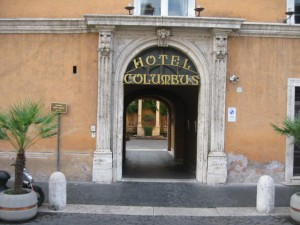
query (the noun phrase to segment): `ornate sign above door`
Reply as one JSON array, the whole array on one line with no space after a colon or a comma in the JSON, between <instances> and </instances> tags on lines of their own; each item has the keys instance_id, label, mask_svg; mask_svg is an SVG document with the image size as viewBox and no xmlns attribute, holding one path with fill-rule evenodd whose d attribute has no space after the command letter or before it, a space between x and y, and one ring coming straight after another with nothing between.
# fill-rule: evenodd
<instances>
[{"instance_id":1,"label":"ornate sign above door","mask_svg":"<svg viewBox=\"0 0 300 225\"><path fill-rule=\"evenodd\" d=\"M124 84L139 85L179 85L184 86L188 85L193 86L198 86L200 83L200 77L194 65L190 59L186 55L179 51L173 48L166 48L154 47L156 48L151 48L144 51L138 55L132 60L128 66L125 74L123 80Z\"/></svg>"}]
</instances>

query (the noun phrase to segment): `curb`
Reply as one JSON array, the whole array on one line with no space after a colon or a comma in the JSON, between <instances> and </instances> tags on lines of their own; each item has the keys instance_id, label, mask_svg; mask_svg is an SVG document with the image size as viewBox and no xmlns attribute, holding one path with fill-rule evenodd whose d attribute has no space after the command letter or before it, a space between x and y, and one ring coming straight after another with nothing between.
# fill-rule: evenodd
<instances>
[{"instance_id":1,"label":"curb","mask_svg":"<svg viewBox=\"0 0 300 225\"><path fill-rule=\"evenodd\" d=\"M92 205L70 204L67 205L66 209L59 211L54 211L49 209L47 203L38 209L38 212L49 213L66 213L89 214L98 214L119 215L154 216L181 216L204 217L235 217L258 216L289 216L289 207L275 207L272 213L266 214L258 213L254 207L228 207L206 208L191 208L169 207L161 207L139 206L124 206L102 205Z\"/></svg>"}]
</instances>

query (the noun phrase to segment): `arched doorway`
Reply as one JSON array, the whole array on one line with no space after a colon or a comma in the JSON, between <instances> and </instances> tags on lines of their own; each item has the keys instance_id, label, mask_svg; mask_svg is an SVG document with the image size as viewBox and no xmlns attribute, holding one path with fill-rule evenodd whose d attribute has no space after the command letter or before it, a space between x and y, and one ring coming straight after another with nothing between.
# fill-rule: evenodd
<instances>
[{"instance_id":1,"label":"arched doorway","mask_svg":"<svg viewBox=\"0 0 300 225\"><path fill-rule=\"evenodd\" d=\"M178 166L170 166L167 170L172 170L168 175L163 175L165 171L157 171L157 176L152 177L147 174L147 169L141 176L152 178L167 178L184 179L195 178L196 169L197 147L197 134L198 100L198 96L200 85L200 77L195 66L189 57L175 48L169 48L153 47L145 50L135 56L129 64L124 75L123 81L124 85L124 110L132 100L143 97L149 97L162 100L167 104L170 112L169 122L170 132L168 137L170 152L173 153L174 161ZM123 166L126 159L126 141L123 141ZM150 166L149 170L154 171L158 169ZM178 170L180 164L182 171ZM182 175L185 170L187 175ZM125 125L122 130L126 131ZM122 117L126 119L126 114ZM145 153L142 157L147 157ZM160 168L166 168L164 165ZM142 165L139 167L141 171ZM125 137L125 132L122 137Z\"/></svg>"},{"instance_id":2,"label":"arched doorway","mask_svg":"<svg viewBox=\"0 0 300 225\"><path fill-rule=\"evenodd\" d=\"M200 76L200 84L201 88L198 88L198 103L196 107L198 111L197 120L196 172L196 181L206 183L207 179L208 160L210 129L210 98L211 86L209 80L210 75L208 67L209 63L201 51L190 42L174 38L169 38L168 45L187 54L194 64ZM126 46L118 56L115 62L115 68L114 72L115 74L113 90L114 95L113 104L113 111L112 115L113 117L112 132L113 174L113 181L122 181L123 157L123 144L124 106L124 85L123 80L128 66L134 57L144 50L152 47L157 46L157 37L153 36L151 37L144 37L137 40Z\"/></svg>"}]
</instances>

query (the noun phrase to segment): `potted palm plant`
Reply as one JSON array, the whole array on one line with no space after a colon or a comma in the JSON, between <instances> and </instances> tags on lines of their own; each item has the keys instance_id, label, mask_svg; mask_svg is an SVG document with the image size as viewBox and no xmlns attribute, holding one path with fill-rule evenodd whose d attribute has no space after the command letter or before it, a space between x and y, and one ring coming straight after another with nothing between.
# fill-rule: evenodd
<instances>
[{"instance_id":1,"label":"potted palm plant","mask_svg":"<svg viewBox=\"0 0 300 225\"><path fill-rule=\"evenodd\" d=\"M272 124L271 124L275 131L282 135L292 138L293 142L292 143L298 147L300 147L300 114L298 114L293 120L287 117L283 122L282 126L280 127L276 125ZM293 219L299 223L300 221L300 192L297 192L291 196L290 203L290 214Z\"/></svg>"},{"instance_id":2,"label":"potted palm plant","mask_svg":"<svg viewBox=\"0 0 300 225\"><path fill-rule=\"evenodd\" d=\"M13 188L0 193L0 219L11 221L18 221L30 219L36 215L37 211L37 197L35 191L28 191L28 189L23 189L23 172L26 160L25 155L25 151L34 144L43 139L53 137L57 132L57 114L51 113L43 113L43 106L40 102L36 103L26 99L26 101L15 104L6 111L0 112L0 140L6 141L12 145L16 152L16 159L14 164L15 170L15 179Z\"/></svg>"}]
</instances>

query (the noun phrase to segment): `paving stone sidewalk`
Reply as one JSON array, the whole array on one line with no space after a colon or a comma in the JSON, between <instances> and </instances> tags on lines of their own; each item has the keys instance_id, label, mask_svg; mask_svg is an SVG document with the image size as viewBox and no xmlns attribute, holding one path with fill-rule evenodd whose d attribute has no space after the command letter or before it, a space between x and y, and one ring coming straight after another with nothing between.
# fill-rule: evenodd
<instances>
[{"instance_id":1,"label":"paving stone sidewalk","mask_svg":"<svg viewBox=\"0 0 300 225\"><path fill-rule=\"evenodd\" d=\"M213 186L195 183L168 183L146 182L119 182L111 184L78 183L68 182L67 187L67 203L74 205L69 205L68 210L60 212L47 212L48 192L48 185L45 181L44 183L37 183L44 189L46 196L46 200L44 210L40 209L37 217L23 224L62 224L67 225L72 224L103 224L108 225L112 224L117 225L137 224L146 225L150 224L161 225L182 225L199 224L203 225L222 224L234 224L289 225L297 224L291 220L286 210L289 205L290 196L300 189L296 186L290 186L276 185L276 191L275 204L276 208L280 207L284 207L285 211L282 215L278 214L270 215L259 215L254 213L256 202L256 184L242 185L236 185L230 184ZM119 212L120 207L134 207L140 209L153 207L153 211L159 209L156 213L151 211L149 215L147 213L139 215L138 209L133 215L124 213L124 215L118 215L105 208L115 207L115 212ZM222 214L214 215L213 210L220 211L219 207L229 207L222 210L233 212L251 207L250 213L240 216L239 213L226 216ZM103 207L102 213L94 209L95 207ZM72 212L72 208L81 205L81 208ZM182 212L176 215L176 208ZM166 213L157 213L159 210ZM197 215L192 215L194 210ZM0 224L8 224L1 221Z\"/></svg>"},{"instance_id":2,"label":"paving stone sidewalk","mask_svg":"<svg viewBox=\"0 0 300 225\"><path fill-rule=\"evenodd\" d=\"M173 183L151 182L119 182L111 184L79 183L68 182L67 187L67 203L72 204L112 205L121 206L146 206L169 207L209 208L224 207L256 207L256 184L246 184L238 185L234 184L216 185L207 185L195 183ZM276 185L275 192L275 207L288 207L291 195L296 192L300 191L300 186L292 186ZM37 183L44 189L46 196L46 203L48 200L48 185L45 181L44 183Z\"/></svg>"}]
</instances>

